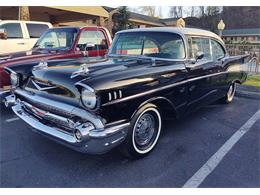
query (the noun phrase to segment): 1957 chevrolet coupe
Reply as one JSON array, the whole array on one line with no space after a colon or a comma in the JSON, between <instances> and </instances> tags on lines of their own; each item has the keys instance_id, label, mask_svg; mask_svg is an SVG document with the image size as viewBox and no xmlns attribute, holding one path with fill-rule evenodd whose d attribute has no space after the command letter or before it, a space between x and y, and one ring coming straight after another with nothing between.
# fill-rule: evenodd
<instances>
[{"instance_id":1,"label":"1957 chevrolet coupe","mask_svg":"<svg viewBox=\"0 0 260 195\"><path fill-rule=\"evenodd\" d=\"M19 73L10 66L7 70L10 74L13 88L13 95L6 97L6 105L11 105L15 114L27 123L37 132L78 151L86 153L99 154L104 153L117 146L125 155L138 158L147 155L157 144L162 128L162 119L166 115L178 118L186 113L219 99L225 103L230 103L233 99L237 83L242 84L248 75L240 70L242 64L246 63L248 56L229 56L220 37L210 31L188 28L181 28L163 27L159 28L133 29L121 31L116 34L106 58L79 65L72 64L65 66L48 66L48 62L39 64L28 74Z\"/></svg>"}]
</instances>

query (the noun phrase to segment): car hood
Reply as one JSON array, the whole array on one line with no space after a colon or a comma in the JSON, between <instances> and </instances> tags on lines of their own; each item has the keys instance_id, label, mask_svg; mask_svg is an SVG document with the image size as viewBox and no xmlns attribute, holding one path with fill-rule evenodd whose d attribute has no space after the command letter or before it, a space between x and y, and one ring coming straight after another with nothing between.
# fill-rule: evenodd
<instances>
[{"instance_id":1,"label":"car hood","mask_svg":"<svg viewBox=\"0 0 260 195\"><path fill-rule=\"evenodd\" d=\"M78 104L80 100L80 92L76 86L78 82L79 83L86 85L94 89L97 93L101 93L102 91L120 87L128 85L135 84L147 81L147 77L143 77L144 74L152 74L155 70L168 72L169 66L160 66L164 64L170 63L169 62L165 62L158 63L158 66L152 65L151 59L141 60L137 59L133 59L103 58L105 59L96 60L92 62L90 61L80 66L75 65L59 66L47 67L33 71L30 80L35 80L40 86L47 88L39 91L35 86L35 82L33 83L29 81L27 85L27 89L32 87L34 91L46 95L50 95L55 99L59 99L59 101L64 101L68 103L68 101L73 104ZM55 87L55 89L48 89L49 85ZM81 71L83 66L86 71Z\"/></svg>"},{"instance_id":2,"label":"car hood","mask_svg":"<svg viewBox=\"0 0 260 195\"><path fill-rule=\"evenodd\" d=\"M0 66L3 67L13 64L19 64L26 63L31 61L47 59L66 53L68 51L59 51L38 49L34 49L32 50L22 52L12 53L11 53L7 55L0 55Z\"/></svg>"}]
</instances>

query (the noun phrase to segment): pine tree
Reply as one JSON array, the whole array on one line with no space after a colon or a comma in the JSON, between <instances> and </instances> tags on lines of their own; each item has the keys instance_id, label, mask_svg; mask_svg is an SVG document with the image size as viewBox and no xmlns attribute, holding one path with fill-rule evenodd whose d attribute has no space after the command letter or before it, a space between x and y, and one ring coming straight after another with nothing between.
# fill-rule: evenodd
<instances>
[{"instance_id":1,"label":"pine tree","mask_svg":"<svg viewBox=\"0 0 260 195\"><path fill-rule=\"evenodd\" d=\"M130 14L126 6L123 6L118 9L118 13L115 14L115 17L113 17L114 25L113 30L113 34L117 32L118 31L127 29L131 27L131 25L129 21Z\"/></svg>"}]
</instances>

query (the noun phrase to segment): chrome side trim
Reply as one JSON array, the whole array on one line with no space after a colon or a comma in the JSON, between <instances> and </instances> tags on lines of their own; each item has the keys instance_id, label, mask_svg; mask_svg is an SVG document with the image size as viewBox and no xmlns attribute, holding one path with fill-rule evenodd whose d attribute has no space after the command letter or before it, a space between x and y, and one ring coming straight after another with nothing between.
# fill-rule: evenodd
<instances>
[{"instance_id":1,"label":"chrome side trim","mask_svg":"<svg viewBox=\"0 0 260 195\"><path fill-rule=\"evenodd\" d=\"M133 95L126 97L125 97L121 99L114 100L110 102L108 102L102 105L102 106L106 106L122 102L128 101L128 100L143 96L153 93L163 90L167 89L190 82L201 79L210 77L219 75L229 73L227 72L221 72L219 73L215 73L198 77L189 79L175 83L165 86L161 87L161 88L149 90L138 94Z\"/></svg>"},{"instance_id":2,"label":"chrome side trim","mask_svg":"<svg viewBox=\"0 0 260 195\"><path fill-rule=\"evenodd\" d=\"M15 93L24 97L32 101L33 102L37 105L37 103L44 104L47 106L51 106L62 111L64 111L71 114L87 120L91 122L95 125L96 128L104 128L104 125L101 119L101 118L86 111L80 108L63 103L50 99L45 98L36 94L31 94L25 91L20 89L17 89L16 88Z\"/></svg>"}]
</instances>

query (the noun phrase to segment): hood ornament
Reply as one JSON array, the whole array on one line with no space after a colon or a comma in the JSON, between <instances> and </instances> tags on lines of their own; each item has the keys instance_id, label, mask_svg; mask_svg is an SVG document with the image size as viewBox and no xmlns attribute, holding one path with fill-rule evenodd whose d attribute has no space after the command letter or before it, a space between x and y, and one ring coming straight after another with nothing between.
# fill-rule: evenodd
<instances>
[{"instance_id":1,"label":"hood ornament","mask_svg":"<svg viewBox=\"0 0 260 195\"><path fill-rule=\"evenodd\" d=\"M79 70L76 71L72 73L71 78L74 78L78 76L78 75L87 74L89 73L89 67L88 69L87 64L82 64L79 69Z\"/></svg>"},{"instance_id":2,"label":"hood ornament","mask_svg":"<svg viewBox=\"0 0 260 195\"><path fill-rule=\"evenodd\" d=\"M47 61L40 61L39 64L33 67L33 71L38 70L39 70L43 69L48 68L48 64Z\"/></svg>"}]
</instances>

